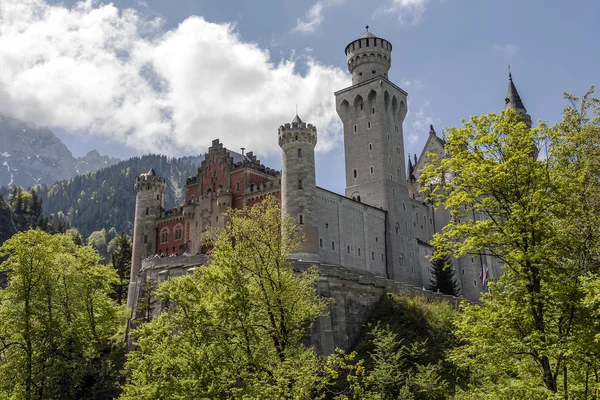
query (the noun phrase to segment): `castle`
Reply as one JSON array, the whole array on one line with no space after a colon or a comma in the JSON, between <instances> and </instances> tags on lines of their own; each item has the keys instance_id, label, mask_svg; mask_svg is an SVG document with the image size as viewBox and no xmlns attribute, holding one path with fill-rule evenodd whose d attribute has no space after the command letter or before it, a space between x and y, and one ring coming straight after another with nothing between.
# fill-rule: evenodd
<instances>
[{"instance_id":1,"label":"castle","mask_svg":"<svg viewBox=\"0 0 600 400\"><path fill-rule=\"evenodd\" d=\"M435 153L444 158L444 142L431 127L428 139L420 155L406 164L403 134L403 121L407 112L407 92L387 79L391 63L392 44L368 31L345 47L345 53L353 85L335 92L337 112L343 123L346 182L345 196L316 186L314 150L318 139L317 128L298 117L278 128L278 142L281 149L282 171L277 171L263 165L252 152L241 154L227 149L217 140L213 141L195 177L187 178L184 204L172 210L164 210L166 182L152 170L136 178L135 189L137 194L131 275L127 306L135 311L142 285L151 275L159 280L185 273L206 261L203 239L208 226L225 226L224 212L230 208L250 207L271 194L280 200L283 212L296 220L307 238L301 252L290 256L298 265L305 263L317 264L337 277L349 274L358 282L366 276L373 282L388 282L379 287L389 288L396 282L403 287L424 290L430 286L431 264L427 258L434 250L429 243L434 233L450 222L449 212L442 208L436 210L427 202L418 180L422 168L428 161L427 153ZM481 276L489 271L489 279L497 279L500 273L499 263L490 257L466 257L452 261L462 297L477 301L482 290ZM515 109L526 121L531 122L510 75L506 107ZM181 254L185 253L199 256L144 260L157 254ZM321 322L321 337L327 331L332 322ZM350 340L352 335L345 332L335 344ZM321 350L325 352L334 344L330 343ZM379 293L369 292L370 299ZM472 215L479 220L483 215Z\"/></svg>"}]
</instances>

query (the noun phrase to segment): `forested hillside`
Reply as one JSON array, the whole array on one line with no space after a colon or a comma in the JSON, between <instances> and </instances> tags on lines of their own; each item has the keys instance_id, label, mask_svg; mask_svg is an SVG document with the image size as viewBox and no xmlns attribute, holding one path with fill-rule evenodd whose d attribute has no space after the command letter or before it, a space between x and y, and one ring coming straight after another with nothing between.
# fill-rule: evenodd
<instances>
[{"instance_id":1,"label":"forested hillside","mask_svg":"<svg viewBox=\"0 0 600 400\"><path fill-rule=\"evenodd\" d=\"M136 177L153 167L157 175L167 178L167 192L165 207L170 209L180 203L184 195L186 178L196 174L202 157L169 158L161 155L148 155L140 157L135 157L98 171L61 181L53 185L39 185L37 192L44 205L44 214L66 219L69 225L77 228L85 238L94 231L113 228L120 232L132 233L135 202L134 182Z\"/></svg>"}]
</instances>

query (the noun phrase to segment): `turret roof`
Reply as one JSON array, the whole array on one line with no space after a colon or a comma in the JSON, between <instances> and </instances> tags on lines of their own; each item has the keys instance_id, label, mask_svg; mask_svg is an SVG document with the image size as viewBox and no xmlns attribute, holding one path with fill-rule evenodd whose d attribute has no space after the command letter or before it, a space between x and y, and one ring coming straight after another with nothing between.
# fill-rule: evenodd
<instances>
[{"instance_id":1,"label":"turret roof","mask_svg":"<svg viewBox=\"0 0 600 400\"><path fill-rule=\"evenodd\" d=\"M511 108L517 110L521 109L526 111L526 109L516 88L512 79L512 75L509 71L509 84L507 96L505 99L506 104L505 109Z\"/></svg>"},{"instance_id":2,"label":"turret roof","mask_svg":"<svg viewBox=\"0 0 600 400\"><path fill-rule=\"evenodd\" d=\"M151 168L147 173L146 175L151 176L156 176L156 174L153 168Z\"/></svg>"},{"instance_id":3,"label":"turret roof","mask_svg":"<svg viewBox=\"0 0 600 400\"><path fill-rule=\"evenodd\" d=\"M372 32L368 31L366 31L366 32L362 34L360 38L371 38L376 37Z\"/></svg>"},{"instance_id":4,"label":"turret roof","mask_svg":"<svg viewBox=\"0 0 600 400\"><path fill-rule=\"evenodd\" d=\"M292 123L296 123L301 124L302 122L302 121L298 115L296 113L296 115L292 121Z\"/></svg>"}]
</instances>

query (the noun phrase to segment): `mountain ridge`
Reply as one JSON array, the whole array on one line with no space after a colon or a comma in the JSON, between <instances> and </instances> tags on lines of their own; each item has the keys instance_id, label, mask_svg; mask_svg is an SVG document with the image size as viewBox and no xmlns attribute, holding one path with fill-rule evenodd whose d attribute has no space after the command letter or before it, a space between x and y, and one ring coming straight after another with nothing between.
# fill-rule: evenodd
<instances>
[{"instance_id":1,"label":"mountain ridge","mask_svg":"<svg viewBox=\"0 0 600 400\"><path fill-rule=\"evenodd\" d=\"M47 127L42 127L8 116L0 115L0 186L13 186L32 187L39 184L49 184L81 174L85 174L118 163L121 159L100 155L96 150L92 150L82 157L75 157L63 142Z\"/></svg>"}]
</instances>

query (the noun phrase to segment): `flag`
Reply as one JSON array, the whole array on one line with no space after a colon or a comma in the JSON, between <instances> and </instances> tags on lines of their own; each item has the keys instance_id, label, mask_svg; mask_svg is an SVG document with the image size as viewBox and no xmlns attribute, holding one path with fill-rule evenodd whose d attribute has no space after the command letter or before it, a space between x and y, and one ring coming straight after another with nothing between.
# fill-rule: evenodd
<instances>
[{"instance_id":1,"label":"flag","mask_svg":"<svg viewBox=\"0 0 600 400\"><path fill-rule=\"evenodd\" d=\"M483 293L488 293L488 289L489 273L489 269L485 266L482 271L482 281Z\"/></svg>"}]
</instances>

